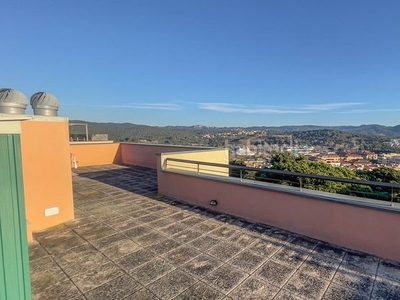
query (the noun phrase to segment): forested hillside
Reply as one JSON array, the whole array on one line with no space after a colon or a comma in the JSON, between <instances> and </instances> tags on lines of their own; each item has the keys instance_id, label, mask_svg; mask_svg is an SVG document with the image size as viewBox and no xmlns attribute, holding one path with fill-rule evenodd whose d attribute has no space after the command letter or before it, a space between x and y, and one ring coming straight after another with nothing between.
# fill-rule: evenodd
<instances>
[{"instance_id":1,"label":"forested hillside","mask_svg":"<svg viewBox=\"0 0 400 300\"><path fill-rule=\"evenodd\" d=\"M338 148L364 150L368 150L382 152L400 152L400 146L391 144L389 136L378 134L364 135L354 132L363 131L369 131L378 132L376 128L379 128L379 132L383 132L383 128L387 128L388 134L393 135L396 130L400 130L400 126L393 127L389 127L377 125L366 125L355 127L342 127L353 132L336 130L311 126L258 127L251 127L245 128L231 127L183 126L173 126L163 127L140 125L128 123L100 123L80 121L71 121L71 123L84 123L88 124L89 134L105 133L109 135L109 139L116 141L187 145L193 145L219 147L223 147L228 143L232 145L236 145L247 142L254 144L264 143L281 145L288 144L328 147L326 148ZM282 128L287 131L281 132ZM245 132L242 136L240 132Z\"/></svg>"}]
</instances>

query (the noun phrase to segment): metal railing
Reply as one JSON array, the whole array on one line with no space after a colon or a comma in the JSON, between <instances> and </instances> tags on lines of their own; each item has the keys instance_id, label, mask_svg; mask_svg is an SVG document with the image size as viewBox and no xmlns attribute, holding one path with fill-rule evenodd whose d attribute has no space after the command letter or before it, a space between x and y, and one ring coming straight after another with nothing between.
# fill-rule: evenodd
<instances>
[{"instance_id":1,"label":"metal railing","mask_svg":"<svg viewBox=\"0 0 400 300\"><path fill-rule=\"evenodd\" d=\"M393 206L395 200L400 202L400 184L394 183L371 181L343 178L286 171L270 169L264 169L241 166L182 159L172 158L165 158L163 166L163 170L181 171L193 173L200 175L211 175L225 177L237 177L240 181L247 180L253 180L295 187L300 191L304 189L310 190L325 191L324 188L317 188L319 183L324 187L331 182L346 185L342 187L354 188L355 185L363 187L369 187L370 190L363 188L356 190L344 190L339 194L353 196L365 199L377 200L381 200ZM255 178L245 178L249 172L254 172Z\"/></svg>"}]
</instances>

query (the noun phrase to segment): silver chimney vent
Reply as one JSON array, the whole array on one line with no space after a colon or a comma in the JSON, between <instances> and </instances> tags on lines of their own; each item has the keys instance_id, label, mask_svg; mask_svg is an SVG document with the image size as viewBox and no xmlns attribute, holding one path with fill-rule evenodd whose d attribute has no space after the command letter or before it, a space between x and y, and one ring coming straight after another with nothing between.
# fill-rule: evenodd
<instances>
[{"instance_id":1,"label":"silver chimney vent","mask_svg":"<svg viewBox=\"0 0 400 300\"><path fill-rule=\"evenodd\" d=\"M34 94L33 94L30 99L30 103L34 111L35 116L36 115L53 116L58 116L59 103L56 97L53 95L49 93L43 92L39 92Z\"/></svg>"},{"instance_id":2,"label":"silver chimney vent","mask_svg":"<svg viewBox=\"0 0 400 300\"><path fill-rule=\"evenodd\" d=\"M9 114L25 114L26 106L27 108L28 102L26 96L22 93L16 90L11 89L7 88L2 88L4 89L0 89L0 113Z\"/></svg>"}]
</instances>

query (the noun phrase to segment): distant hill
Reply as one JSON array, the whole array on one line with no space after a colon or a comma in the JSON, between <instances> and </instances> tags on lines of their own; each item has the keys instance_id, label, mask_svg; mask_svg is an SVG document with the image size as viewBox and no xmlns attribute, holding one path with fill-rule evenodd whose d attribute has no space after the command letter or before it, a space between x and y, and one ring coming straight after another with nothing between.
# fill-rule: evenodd
<instances>
[{"instance_id":1,"label":"distant hill","mask_svg":"<svg viewBox=\"0 0 400 300\"><path fill-rule=\"evenodd\" d=\"M71 120L70 123L84 123L88 124L89 134L104 133L108 134L110 139L117 141L139 142L146 141L163 144L207 145L211 146L208 140L202 138L202 135L209 133L222 132L236 130L266 130L279 133L280 132L290 133L317 130L334 130L351 133L357 135L391 137L400 137L400 124L394 127L375 124L355 126L320 126L312 125L290 126L263 126L241 127L212 127L200 125L188 126L167 126L163 127L142 125L129 123L106 123L90 122L79 120Z\"/></svg>"},{"instance_id":2,"label":"distant hill","mask_svg":"<svg viewBox=\"0 0 400 300\"><path fill-rule=\"evenodd\" d=\"M83 123L88 124L89 137L93 134L108 134L110 140L132 142L146 142L164 144L202 145L202 142L196 133L188 130L177 129L164 127L141 125L129 123L104 123L90 122L79 120L70 120L70 123Z\"/></svg>"},{"instance_id":3,"label":"distant hill","mask_svg":"<svg viewBox=\"0 0 400 300\"><path fill-rule=\"evenodd\" d=\"M371 125L349 126L329 126L307 125L299 125L277 126L261 126L239 127L211 127L199 125L191 126L167 126L166 128L186 130L221 131L237 129L258 130L269 130L279 132L290 132L303 131L318 130L329 129L352 133L355 134L380 136L393 137L400 137L400 125L394 126L387 126L375 124L369 124Z\"/></svg>"}]
</instances>

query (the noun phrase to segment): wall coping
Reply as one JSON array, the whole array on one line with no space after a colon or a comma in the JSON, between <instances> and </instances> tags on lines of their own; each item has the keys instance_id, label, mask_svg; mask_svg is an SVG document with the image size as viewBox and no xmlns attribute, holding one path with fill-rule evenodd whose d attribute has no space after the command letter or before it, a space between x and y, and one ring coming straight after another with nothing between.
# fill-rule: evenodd
<instances>
[{"instance_id":1,"label":"wall coping","mask_svg":"<svg viewBox=\"0 0 400 300\"><path fill-rule=\"evenodd\" d=\"M123 142L119 142L122 144L132 145L143 146L148 146L167 147L177 147L181 148L198 149L225 149L223 148L208 147L200 146L195 146L179 145L161 144L142 143L137 143Z\"/></svg>"},{"instance_id":2,"label":"wall coping","mask_svg":"<svg viewBox=\"0 0 400 300\"><path fill-rule=\"evenodd\" d=\"M214 148L200 149L202 150L184 151L168 152L164 152L156 153L156 156L167 155L185 154L208 152L218 151L229 150L228 148L216 148L212 147Z\"/></svg>"},{"instance_id":3,"label":"wall coping","mask_svg":"<svg viewBox=\"0 0 400 300\"><path fill-rule=\"evenodd\" d=\"M118 144L120 143L116 143L113 141L73 141L71 142L70 140L70 145L82 145L99 144Z\"/></svg>"}]
</instances>

